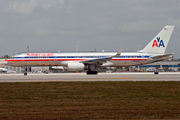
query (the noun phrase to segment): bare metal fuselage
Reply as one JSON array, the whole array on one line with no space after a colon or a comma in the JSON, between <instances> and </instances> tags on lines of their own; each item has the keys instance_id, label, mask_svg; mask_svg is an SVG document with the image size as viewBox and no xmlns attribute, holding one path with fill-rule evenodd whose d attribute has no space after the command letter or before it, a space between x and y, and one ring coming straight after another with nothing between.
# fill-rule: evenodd
<instances>
[{"instance_id":1,"label":"bare metal fuselage","mask_svg":"<svg viewBox=\"0 0 180 120\"><path fill-rule=\"evenodd\" d=\"M101 52L103 53L97 53L94 52L90 53L22 53L14 56L10 59L7 59L6 61L7 65L14 66L62 66L66 67L68 63L78 63L84 60L91 60L106 57L111 56L117 54L115 53L107 53ZM118 67L129 66L133 66L151 63L155 61L149 58L152 56L160 55L158 54L148 54L137 52L128 52L126 53L122 53L120 56L113 58L109 61L103 62L103 64L99 66L104 67Z\"/></svg>"}]
</instances>

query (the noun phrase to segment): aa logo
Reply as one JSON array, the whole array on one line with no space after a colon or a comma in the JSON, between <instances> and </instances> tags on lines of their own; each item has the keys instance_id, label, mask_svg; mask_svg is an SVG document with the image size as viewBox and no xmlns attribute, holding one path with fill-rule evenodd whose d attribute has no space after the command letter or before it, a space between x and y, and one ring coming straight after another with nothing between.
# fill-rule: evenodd
<instances>
[{"instance_id":1,"label":"aa logo","mask_svg":"<svg viewBox=\"0 0 180 120\"><path fill-rule=\"evenodd\" d=\"M152 47L162 47L160 46L165 47L163 40L160 40L160 37L157 37L157 40L154 40L153 43Z\"/></svg>"}]
</instances>

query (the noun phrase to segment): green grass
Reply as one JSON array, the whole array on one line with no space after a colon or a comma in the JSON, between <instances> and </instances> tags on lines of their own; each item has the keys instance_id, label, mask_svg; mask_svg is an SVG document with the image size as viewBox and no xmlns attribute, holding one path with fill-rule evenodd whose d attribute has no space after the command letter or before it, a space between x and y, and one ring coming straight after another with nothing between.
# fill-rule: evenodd
<instances>
[{"instance_id":1,"label":"green grass","mask_svg":"<svg viewBox=\"0 0 180 120\"><path fill-rule=\"evenodd\" d=\"M43 82L37 83L0 83L0 119L65 119L127 119L180 119L180 82Z\"/></svg>"}]
</instances>

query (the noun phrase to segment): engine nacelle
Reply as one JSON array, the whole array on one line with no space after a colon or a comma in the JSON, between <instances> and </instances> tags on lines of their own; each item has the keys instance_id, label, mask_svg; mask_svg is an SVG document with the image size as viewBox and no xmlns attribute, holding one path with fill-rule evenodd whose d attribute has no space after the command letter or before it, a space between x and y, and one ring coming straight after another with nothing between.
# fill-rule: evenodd
<instances>
[{"instance_id":1,"label":"engine nacelle","mask_svg":"<svg viewBox=\"0 0 180 120\"><path fill-rule=\"evenodd\" d=\"M67 67L68 69L68 71L81 71L85 70L85 65L82 63L68 63Z\"/></svg>"}]
</instances>

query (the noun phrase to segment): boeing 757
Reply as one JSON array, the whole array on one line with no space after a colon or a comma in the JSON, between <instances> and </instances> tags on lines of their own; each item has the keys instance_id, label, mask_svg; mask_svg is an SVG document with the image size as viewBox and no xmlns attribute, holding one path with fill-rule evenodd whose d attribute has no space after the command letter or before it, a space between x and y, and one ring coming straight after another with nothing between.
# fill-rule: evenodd
<instances>
[{"instance_id":1,"label":"boeing 757","mask_svg":"<svg viewBox=\"0 0 180 120\"><path fill-rule=\"evenodd\" d=\"M37 66L60 66L65 67L70 71L80 71L87 70L87 74L96 74L99 72L95 71L95 68L102 67L117 67L134 66L152 63L154 62L161 61L169 59L176 54L165 54L165 51L167 47L169 41L174 28L174 26L165 26L142 50L135 52L121 52L122 50L122 46L120 49L117 53L111 52L101 52L81 53L25 53L17 54L10 59L6 59L7 66L8 65L13 66L17 66L21 67L22 66L26 67ZM25 76L28 73L24 73Z\"/></svg>"}]
</instances>

